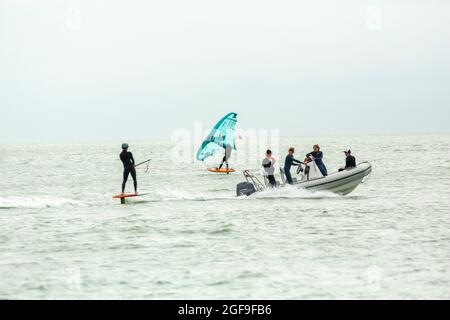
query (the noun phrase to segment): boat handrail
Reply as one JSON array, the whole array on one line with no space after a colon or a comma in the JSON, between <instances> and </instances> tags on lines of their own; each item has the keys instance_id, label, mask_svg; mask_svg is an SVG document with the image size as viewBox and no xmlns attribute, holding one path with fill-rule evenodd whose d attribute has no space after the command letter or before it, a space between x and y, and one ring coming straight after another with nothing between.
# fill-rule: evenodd
<instances>
[{"instance_id":1,"label":"boat handrail","mask_svg":"<svg viewBox=\"0 0 450 320\"><path fill-rule=\"evenodd\" d=\"M265 189L265 187L261 181L249 170L244 170L243 174L247 181L247 182L252 183L257 191L261 191Z\"/></svg>"}]
</instances>

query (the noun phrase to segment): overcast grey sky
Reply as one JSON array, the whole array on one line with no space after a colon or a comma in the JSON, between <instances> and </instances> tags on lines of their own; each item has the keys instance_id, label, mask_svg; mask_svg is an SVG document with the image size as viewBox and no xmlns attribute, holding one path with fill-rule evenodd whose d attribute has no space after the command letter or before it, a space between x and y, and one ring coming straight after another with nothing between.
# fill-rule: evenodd
<instances>
[{"instance_id":1,"label":"overcast grey sky","mask_svg":"<svg viewBox=\"0 0 450 320\"><path fill-rule=\"evenodd\" d=\"M209 125L229 111L239 112L239 126L245 128L280 128L282 135L341 133L450 132L450 1L440 0L348 0L344 1L260 0L147 0L139 1L87 0L0 0L0 142L64 140L96 140L169 138L174 129L191 127L193 120L203 120Z\"/></svg>"}]
</instances>

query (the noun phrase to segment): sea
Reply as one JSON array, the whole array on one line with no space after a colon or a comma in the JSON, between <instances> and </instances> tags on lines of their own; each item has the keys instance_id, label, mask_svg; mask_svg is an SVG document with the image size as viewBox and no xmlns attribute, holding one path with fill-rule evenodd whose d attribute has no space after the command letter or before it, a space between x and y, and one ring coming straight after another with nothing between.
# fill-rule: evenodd
<instances>
[{"instance_id":1,"label":"sea","mask_svg":"<svg viewBox=\"0 0 450 320\"><path fill-rule=\"evenodd\" d=\"M195 161L195 149L182 161L176 159L175 143L170 140L147 140L127 141L138 163L151 157L148 173L145 166L138 170L139 191L149 195L129 200L123 205L111 196L121 192L122 164L118 158L122 141L0 145L0 299L450 299L450 134L424 135L345 135L281 137L274 156L282 166L288 147L295 146L297 158L302 159L315 143L320 143L328 170L334 172L345 163L343 149L351 148L358 162L369 161L373 167L372 175L350 195L342 196L323 191L313 192L291 187L265 191L249 197L236 197L236 184L244 180L242 171L249 168L259 177L265 146L259 148L249 158L257 159L230 163L237 173L227 175L210 173L205 169L219 165L221 154L204 162ZM128 181L127 191L132 191L132 181ZM238 147L234 154L244 151Z\"/></svg>"}]
</instances>

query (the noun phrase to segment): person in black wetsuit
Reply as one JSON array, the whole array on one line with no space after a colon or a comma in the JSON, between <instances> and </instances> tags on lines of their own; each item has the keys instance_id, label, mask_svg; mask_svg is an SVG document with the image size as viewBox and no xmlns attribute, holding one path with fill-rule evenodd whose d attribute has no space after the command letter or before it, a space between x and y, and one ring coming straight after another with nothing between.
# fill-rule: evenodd
<instances>
[{"instance_id":1,"label":"person in black wetsuit","mask_svg":"<svg viewBox=\"0 0 450 320\"><path fill-rule=\"evenodd\" d=\"M124 143L123 145L122 143L122 151L120 155L120 159L122 162L124 166L123 178L122 189L122 193L123 195L125 191L125 187L129 176L131 173L134 183L134 187L136 195L137 193L137 181L135 165L135 161L133 156L131 152L128 152L128 148L129 148L128 144Z\"/></svg>"},{"instance_id":2,"label":"person in black wetsuit","mask_svg":"<svg viewBox=\"0 0 450 320\"><path fill-rule=\"evenodd\" d=\"M351 154L351 150L346 150L348 151L344 151L346 158L346 164L344 168L340 168L339 171L340 172L345 171L343 170L348 170L356 167L356 158Z\"/></svg>"},{"instance_id":3,"label":"person in black wetsuit","mask_svg":"<svg viewBox=\"0 0 450 320\"><path fill-rule=\"evenodd\" d=\"M290 172L292 165L297 166L302 164L302 162L294 158L293 156L295 152L295 150L294 148L290 148L288 152L289 152L287 156L286 157L285 162L284 171L287 181L289 184L293 184L293 183L292 177Z\"/></svg>"},{"instance_id":4,"label":"person in black wetsuit","mask_svg":"<svg viewBox=\"0 0 450 320\"><path fill-rule=\"evenodd\" d=\"M228 168L229 170L229 165L228 160L231 156L232 147L230 145L226 145L228 146L224 147L225 151L225 154L220 165L218 169L220 170L223 166L225 164L226 164L227 172L228 175L229 173Z\"/></svg>"},{"instance_id":5,"label":"person in black wetsuit","mask_svg":"<svg viewBox=\"0 0 450 320\"><path fill-rule=\"evenodd\" d=\"M315 163L322 174L325 178L328 174L327 169L322 159L323 159L323 154L321 150L320 152L320 146L316 144L316 145L313 146L313 151L307 154L306 157L305 162L315 161Z\"/></svg>"}]
</instances>

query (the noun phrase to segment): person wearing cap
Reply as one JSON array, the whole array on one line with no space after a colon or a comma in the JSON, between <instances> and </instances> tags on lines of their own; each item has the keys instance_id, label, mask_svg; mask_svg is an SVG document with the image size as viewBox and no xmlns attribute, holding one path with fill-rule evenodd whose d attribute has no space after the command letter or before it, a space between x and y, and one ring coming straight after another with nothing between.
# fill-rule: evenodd
<instances>
[{"instance_id":1,"label":"person wearing cap","mask_svg":"<svg viewBox=\"0 0 450 320\"><path fill-rule=\"evenodd\" d=\"M341 168L340 167L339 172L345 171L343 170L348 170L356 167L356 161L355 157L351 154L351 150L348 150L344 151L346 158L346 163L345 168Z\"/></svg>"},{"instance_id":2,"label":"person wearing cap","mask_svg":"<svg viewBox=\"0 0 450 320\"><path fill-rule=\"evenodd\" d=\"M307 154L306 156L305 163L312 162L310 161L315 161L315 163L320 171L324 177L328 175L326 166L323 162L323 153L324 152L320 151L320 146L316 144L316 145L313 146L313 151Z\"/></svg>"},{"instance_id":3,"label":"person wearing cap","mask_svg":"<svg viewBox=\"0 0 450 320\"><path fill-rule=\"evenodd\" d=\"M122 161L124 168L123 177L122 190L122 194L124 194L127 181L130 173L132 177L134 182L134 189L136 194L138 193L137 190L137 181L135 165L135 161L132 153L128 151L129 146L127 143L123 143L125 144L122 144L122 151L120 155L120 160Z\"/></svg>"}]
</instances>

